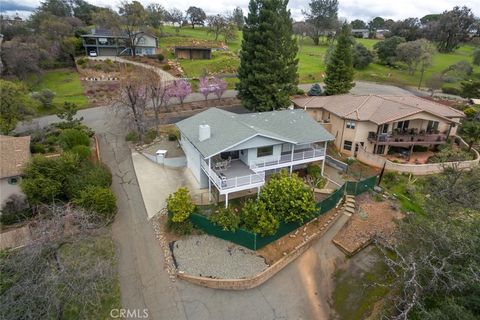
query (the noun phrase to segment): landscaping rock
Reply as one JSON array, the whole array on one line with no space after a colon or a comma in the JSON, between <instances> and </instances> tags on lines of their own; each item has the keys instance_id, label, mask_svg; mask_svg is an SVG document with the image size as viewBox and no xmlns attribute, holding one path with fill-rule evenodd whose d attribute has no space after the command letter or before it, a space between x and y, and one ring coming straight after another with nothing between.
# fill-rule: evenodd
<instances>
[{"instance_id":1,"label":"landscaping rock","mask_svg":"<svg viewBox=\"0 0 480 320\"><path fill-rule=\"evenodd\" d=\"M262 271L268 266L263 258L256 255L254 251L235 245L230 242L207 235L201 235L197 236L190 236L184 239L176 241L173 247L173 253L178 265L178 270L191 275L216 278L225 279L237 279L250 277L256 275Z\"/></svg>"}]
</instances>

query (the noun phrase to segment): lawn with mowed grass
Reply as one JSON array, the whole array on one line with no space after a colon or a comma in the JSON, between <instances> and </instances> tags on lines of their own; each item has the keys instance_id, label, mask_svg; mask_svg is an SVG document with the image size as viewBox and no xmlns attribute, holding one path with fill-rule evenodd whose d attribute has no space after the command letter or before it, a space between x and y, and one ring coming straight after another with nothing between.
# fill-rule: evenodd
<instances>
[{"instance_id":1,"label":"lawn with mowed grass","mask_svg":"<svg viewBox=\"0 0 480 320\"><path fill-rule=\"evenodd\" d=\"M225 69L231 70L238 68L239 64L238 50L241 46L242 34L239 30L237 39L227 44L233 55L218 52L209 60L180 60L180 65L184 68L186 77L198 77L206 73L222 74ZM299 50L298 55L299 62L298 69L300 83L311 83L323 81L325 70L325 58L328 48L325 44L315 46L310 38L298 39ZM404 64L399 63L394 68L375 63L371 63L365 70L355 70L355 79L386 83L403 86L418 86L420 75L419 70L413 75L409 75ZM175 27L165 26L163 31L166 36L160 39L160 44L163 49L196 41L207 41L220 47L222 43L221 35L216 42L214 35L207 33L207 28L194 28L184 27L177 33ZM433 58L432 64L426 71L421 85L424 86L427 79L433 74L442 72L449 66L461 61L472 63L472 54L475 47L470 45L464 45L452 53L447 54L437 53ZM365 39L354 39L359 43L365 45L368 49L373 50L374 44L383 40ZM480 66L474 66L473 78L480 79ZM444 84L451 87L460 87L460 81ZM173 59L173 53L169 53L168 57Z\"/></svg>"},{"instance_id":2,"label":"lawn with mowed grass","mask_svg":"<svg viewBox=\"0 0 480 320\"><path fill-rule=\"evenodd\" d=\"M45 72L38 83L31 85L31 91L39 91L44 89L48 89L55 92L55 97L53 100L54 105L59 106L63 105L64 102L68 102L75 103L80 108L84 108L88 107L88 100L86 96L78 74L74 69L58 69L56 70L50 70ZM41 109L38 113L44 114L51 113L53 111Z\"/></svg>"}]
</instances>

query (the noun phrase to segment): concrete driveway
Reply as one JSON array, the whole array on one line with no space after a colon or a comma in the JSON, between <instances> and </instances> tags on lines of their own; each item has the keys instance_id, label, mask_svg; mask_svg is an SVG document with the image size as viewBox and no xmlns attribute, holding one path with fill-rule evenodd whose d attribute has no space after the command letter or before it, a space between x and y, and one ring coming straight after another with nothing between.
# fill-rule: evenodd
<instances>
[{"instance_id":1,"label":"concrete driveway","mask_svg":"<svg viewBox=\"0 0 480 320\"><path fill-rule=\"evenodd\" d=\"M166 200L169 195L174 192L180 187L186 187L190 190L197 189L195 180L191 172L186 168L176 168L178 169L169 168L151 161L140 153L134 152L132 155L133 164L148 218L149 220L166 206Z\"/></svg>"}]
</instances>

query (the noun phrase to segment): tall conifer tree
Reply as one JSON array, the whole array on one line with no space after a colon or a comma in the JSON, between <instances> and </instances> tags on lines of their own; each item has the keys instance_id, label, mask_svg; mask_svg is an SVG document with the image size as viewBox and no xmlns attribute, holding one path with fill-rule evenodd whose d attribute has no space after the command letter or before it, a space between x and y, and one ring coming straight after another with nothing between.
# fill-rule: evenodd
<instances>
[{"instance_id":1,"label":"tall conifer tree","mask_svg":"<svg viewBox=\"0 0 480 320\"><path fill-rule=\"evenodd\" d=\"M286 107L290 104L289 95L296 92L298 80L297 70L298 62L297 56L298 47L293 35L292 20L290 12L287 8L288 0L251 0L249 4L249 13L243 28L243 38L240 56L241 61L238 73L240 81L237 86L242 103L247 109L257 111L268 111Z\"/></svg>"},{"instance_id":2,"label":"tall conifer tree","mask_svg":"<svg viewBox=\"0 0 480 320\"><path fill-rule=\"evenodd\" d=\"M354 87L353 78L354 74L352 52L352 43L349 26L345 23L342 27L341 33L338 39L334 50L327 64L325 83L325 91L327 95L343 94L347 93Z\"/></svg>"}]
</instances>

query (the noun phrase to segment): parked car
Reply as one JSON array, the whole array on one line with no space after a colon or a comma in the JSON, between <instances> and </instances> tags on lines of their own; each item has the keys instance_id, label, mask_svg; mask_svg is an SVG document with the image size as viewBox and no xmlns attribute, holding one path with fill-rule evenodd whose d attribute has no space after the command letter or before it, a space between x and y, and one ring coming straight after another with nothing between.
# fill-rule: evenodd
<instances>
[{"instance_id":1,"label":"parked car","mask_svg":"<svg viewBox=\"0 0 480 320\"><path fill-rule=\"evenodd\" d=\"M97 52L95 51L90 51L89 54L89 56L94 57L98 56L97 55Z\"/></svg>"}]
</instances>

